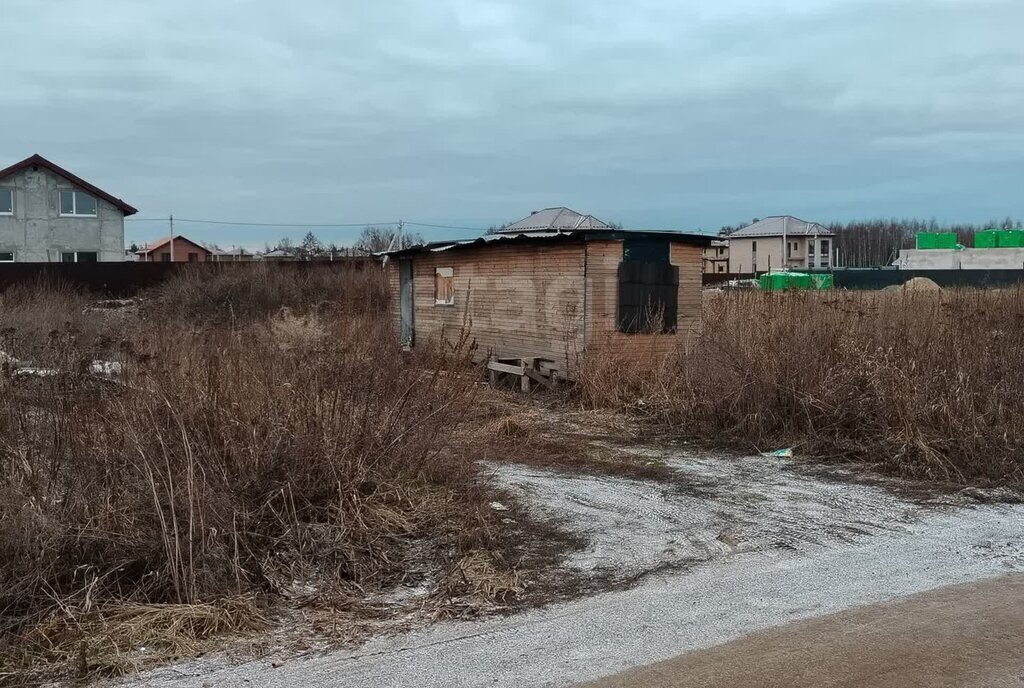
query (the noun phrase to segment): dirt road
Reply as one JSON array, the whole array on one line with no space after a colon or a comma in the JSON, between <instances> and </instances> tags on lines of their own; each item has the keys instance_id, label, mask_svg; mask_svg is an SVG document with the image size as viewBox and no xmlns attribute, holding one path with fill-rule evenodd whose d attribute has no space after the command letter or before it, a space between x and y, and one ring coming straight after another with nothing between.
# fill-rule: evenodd
<instances>
[{"instance_id":1,"label":"dirt road","mask_svg":"<svg viewBox=\"0 0 1024 688\"><path fill-rule=\"evenodd\" d=\"M1024 575L1014 575L976 583L953 586L888 603L863 607L762 632L706 650L692 652L653 665L587 684L588 688L823 688L904 688L915 686L934 688L995 688L1024 686Z\"/></svg>"},{"instance_id":2,"label":"dirt road","mask_svg":"<svg viewBox=\"0 0 1024 688\"><path fill-rule=\"evenodd\" d=\"M961 499L921 500L884 487L823 478L794 462L763 458L693 457L667 452L663 458L679 479L673 483L557 472L515 465L495 467L493 479L563 526L577 532L590 544L564 561L566 574L592 573L629 586L515 615L470 622L442 623L401 634L376 637L360 647L294 657L281 654L235 664L215 656L153 671L120 683L135 686L393 687L465 687L570 686L718 646L759 641L751 633L796 633L803 622L846 612L859 624L828 640L808 630L792 642L822 642L821 652L836 657L834 669L841 672L843 652L854 652L858 637L868 644L871 628L897 623L899 612L876 622L854 610L952 586L1024 572L1024 504L983 504ZM941 623L951 633L962 627L977 635L986 627L974 616L1024 614L1018 606L993 611L987 601L977 607L951 612ZM926 614L918 626L911 616L898 633L910 643L928 636L933 630ZM875 646L884 660L927 663L926 651L901 660L881 637ZM771 655L766 642L764 663L784 668L788 656L815 665L800 651ZM950 658L959 641L944 637L934 634L933 654ZM923 613L936 615L946 607L919 602ZM1006 583L1006 595L1021 596L1020 582ZM812 681L806 685L877 685ZM672 661L701 662L694 654ZM801 685L788 676L780 685ZM875 651L865 643L862 658Z\"/></svg>"}]
</instances>

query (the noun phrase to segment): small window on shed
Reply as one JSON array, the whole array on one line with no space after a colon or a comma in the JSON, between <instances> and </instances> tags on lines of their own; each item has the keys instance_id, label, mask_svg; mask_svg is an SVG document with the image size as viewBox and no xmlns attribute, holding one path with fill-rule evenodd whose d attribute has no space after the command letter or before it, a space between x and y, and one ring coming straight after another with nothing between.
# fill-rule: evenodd
<instances>
[{"instance_id":1,"label":"small window on shed","mask_svg":"<svg viewBox=\"0 0 1024 688\"><path fill-rule=\"evenodd\" d=\"M454 268L450 267L439 267L435 269L435 305L453 305L455 296L454 283Z\"/></svg>"},{"instance_id":2,"label":"small window on shed","mask_svg":"<svg viewBox=\"0 0 1024 688\"><path fill-rule=\"evenodd\" d=\"M14 196L13 189L7 188L0 188L0 215L12 215L14 208Z\"/></svg>"}]
</instances>

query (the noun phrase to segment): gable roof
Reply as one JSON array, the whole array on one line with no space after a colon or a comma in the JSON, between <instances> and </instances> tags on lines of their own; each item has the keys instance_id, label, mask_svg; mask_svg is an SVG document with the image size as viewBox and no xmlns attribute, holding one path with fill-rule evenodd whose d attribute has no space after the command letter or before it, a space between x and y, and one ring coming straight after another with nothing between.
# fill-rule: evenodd
<instances>
[{"instance_id":1,"label":"gable roof","mask_svg":"<svg viewBox=\"0 0 1024 688\"><path fill-rule=\"evenodd\" d=\"M172 237L165 237L149 244L145 247L136 252L142 254L150 253L161 248L170 243ZM176 241L183 241L196 247L209 254L213 254L210 250L182 235L176 235L172 238Z\"/></svg>"},{"instance_id":2,"label":"gable roof","mask_svg":"<svg viewBox=\"0 0 1024 688\"><path fill-rule=\"evenodd\" d=\"M834 233L820 223L808 222L792 216L771 216L727 235L729 239L783 236L806 236L821 235L830 236Z\"/></svg>"},{"instance_id":3,"label":"gable roof","mask_svg":"<svg viewBox=\"0 0 1024 688\"><path fill-rule=\"evenodd\" d=\"M590 215L584 215L566 207L554 207L533 212L527 217L495 231L495 233L517 233L525 231L550 231L592 229L614 229L612 226Z\"/></svg>"},{"instance_id":4,"label":"gable roof","mask_svg":"<svg viewBox=\"0 0 1024 688\"><path fill-rule=\"evenodd\" d=\"M30 167L42 167L59 176L64 178L77 186L106 201L123 212L125 216L136 214L137 210L122 200L111 195L52 162L37 154L31 156L0 171L0 180Z\"/></svg>"}]
</instances>

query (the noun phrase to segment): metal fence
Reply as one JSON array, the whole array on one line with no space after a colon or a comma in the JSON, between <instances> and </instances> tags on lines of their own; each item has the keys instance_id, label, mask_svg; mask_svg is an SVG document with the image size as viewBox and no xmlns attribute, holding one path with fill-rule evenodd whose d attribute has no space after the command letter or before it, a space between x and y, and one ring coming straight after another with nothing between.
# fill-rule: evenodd
<instances>
[{"instance_id":1,"label":"metal fence","mask_svg":"<svg viewBox=\"0 0 1024 688\"><path fill-rule=\"evenodd\" d=\"M0 264L0 292L16 284L40 284L63 285L113 297L124 297L133 296L142 290L156 285L181 272L213 275L226 270L246 270L255 265L268 265L271 269L290 270L359 269L378 263L373 257L345 257L329 261L277 261L268 263L240 262L171 263L148 262L44 263L18 263Z\"/></svg>"},{"instance_id":2,"label":"metal fence","mask_svg":"<svg viewBox=\"0 0 1024 688\"><path fill-rule=\"evenodd\" d=\"M811 271L812 274L826 272L833 275L835 288L840 288L860 290L876 290L895 285L901 285L912 278L921 277L927 278L944 288L966 287L989 288L997 288L1024 285L1024 269L960 270L903 270L891 268L847 268L830 271ZM731 280L755 278L753 274L708 273L703 275L703 286L719 286Z\"/></svg>"}]
</instances>

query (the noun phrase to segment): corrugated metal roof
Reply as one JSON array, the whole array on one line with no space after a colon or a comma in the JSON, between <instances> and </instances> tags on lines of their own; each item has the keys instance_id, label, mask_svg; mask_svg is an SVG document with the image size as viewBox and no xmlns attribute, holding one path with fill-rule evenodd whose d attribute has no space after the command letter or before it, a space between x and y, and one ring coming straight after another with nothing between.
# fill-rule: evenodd
<instances>
[{"instance_id":1,"label":"corrugated metal roof","mask_svg":"<svg viewBox=\"0 0 1024 688\"><path fill-rule=\"evenodd\" d=\"M788 236L801 236L820 235L831 236L833 233L820 223L808 222L792 216L772 216L759 221L730 234L729 239L736 238L779 236L784 234Z\"/></svg>"},{"instance_id":2,"label":"corrugated metal roof","mask_svg":"<svg viewBox=\"0 0 1024 688\"><path fill-rule=\"evenodd\" d=\"M527 217L496 231L500 233L515 233L523 231L552 230L603 229L614 229L612 226L590 215L584 215L566 207L554 207L533 212Z\"/></svg>"},{"instance_id":3,"label":"corrugated metal roof","mask_svg":"<svg viewBox=\"0 0 1024 688\"><path fill-rule=\"evenodd\" d=\"M535 232L506 232L489 234L473 239L459 240L447 242L435 242L426 244L421 247L437 252L448 250L455 247L475 244L480 245L516 240L533 239L543 240L561 236L570 236L565 232L551 232L537 231Z\"/></svg>"},{"instance_id":4,"label":"corrugated metal roof","mask_svg":"<svg viewBox=\"0 0 1024 688\"><path fill-rule=\"evenodd\" d=\"M384 256L422 252L440 252L458 248L479 247L504 243L546 242L551 241L583 241L591 237L598 239L655 238L665 238L691 242L700 245L711 245L712 235L666 230L619 230L603 229L584 229L560 231L535 231L494 233L471 239L427 243L398 250L380 252L375 254Z\"/></svg>"}]
</instances>

